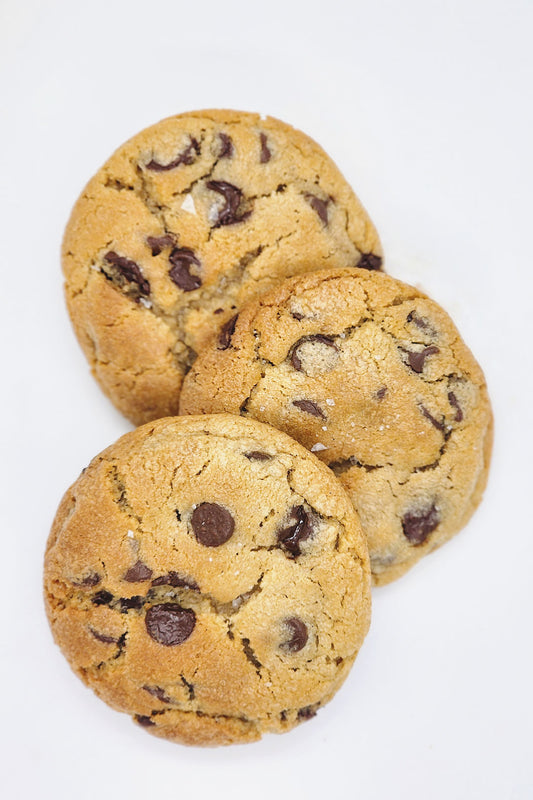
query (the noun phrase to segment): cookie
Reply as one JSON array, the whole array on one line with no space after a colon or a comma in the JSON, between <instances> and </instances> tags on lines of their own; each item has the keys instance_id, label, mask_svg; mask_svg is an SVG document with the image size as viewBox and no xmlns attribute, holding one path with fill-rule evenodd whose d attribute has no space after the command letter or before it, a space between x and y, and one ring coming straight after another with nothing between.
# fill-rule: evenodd
<instances>
[{"instance_id":1,"label":"cookie","mask_svg":"<svg viewBox=\"0 0 533 800\"><path fill-rule=\"evenodd\" d=\"M45 561L45 599L53 635L77 675L109 705L130 715L150 733L185 744L214 745L257 740L266 732L283 732L312 717L343 683L368 629L370 613L370 573L366 543L352 505L340 483L326 467L286 435L260 423L228 415L165 419L147 424L125 436L94 459L63 498L49 538Z\"/></svg>"},{"instance_id":2,"label":"cookie","mask_svg":"<svg viewBox=\"0 0 533 800\"><path fill-rule=\"evenodd\" d=\"M182 380L207 336L219 328L229 331L235 310L245 301L274 286L280 279L319 266L361 266L372 270L381 268L381 249L376 231L355 195L327 154L306 135L273 118L233 111L220 110L188 113L166 119L138 134L117 150L85 188L73 211L64 236L62 256L67 302L74 329L98 382L119 410L136 424L177 413Z\"/></svg>"},{"instance_id":3,"label":"cookie","mask_svg":"<svg viewBox=\"0 0 533 800\"><path fill-rule=\"evenodd\" d=\"M291 435L325 462L343 482L359 514L368 542L374 582L382 585L400 576L423 556L450 538L465 525L481 498L487 479L492 440L492 415L483 373L444 310L421 292L382 273L372 273L362 270L325 270L289 280L242 310L227 341L219 337L196 361L185 382L181 400L181 413L210 413L223 410L262 420Z\"/></svg>"}]
</instances>

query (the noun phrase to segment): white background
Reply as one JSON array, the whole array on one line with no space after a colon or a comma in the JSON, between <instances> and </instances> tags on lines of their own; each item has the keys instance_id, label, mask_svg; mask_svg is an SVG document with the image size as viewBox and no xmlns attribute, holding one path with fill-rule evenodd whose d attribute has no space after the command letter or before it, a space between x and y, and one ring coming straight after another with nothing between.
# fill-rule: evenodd
<instances>
[{"instance_id":1,"label":"white background","mask_svg":"<svg viewBox=\"0 0 533 800\"><path fill-rule=\"evenodd\" d=\"M119 0L0 0L0 147L2 458L1 629L1 790L4 798L226 798L343 797L376 800L522 800L533 797L532 738L532 576L533 556L531 303L532 299L532 163L533 3L527 0L429 0L375 1L205 0ZM285 736L271 736L257 744L214 750L188 749L153 738L101 703L75 678L50 637L40 594L44 543L60 497L90 458L130 428L95 385L72 333L63 302L59 261L60 241L70 208L85 182L119 144L145 126L173 113L210 106L254 110L280 117L309 133L331 154L366 205L381 234L389 273L423 287L450 312L486 372L494 404L496 435L491 477L483 504L466 530L396 583L374 592L373 625L350 677L336 699L313 720Z\"/></svg>"}]
</instances>

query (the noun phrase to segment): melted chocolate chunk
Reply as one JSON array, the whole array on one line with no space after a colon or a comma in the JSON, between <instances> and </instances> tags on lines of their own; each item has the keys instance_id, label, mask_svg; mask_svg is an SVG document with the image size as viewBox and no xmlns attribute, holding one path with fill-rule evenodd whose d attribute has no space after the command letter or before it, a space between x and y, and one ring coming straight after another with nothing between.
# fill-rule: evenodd
<instances>
[{"instance_id":1,"label":"melted chocolate chunk","mask_svg":"<svg viewBox=\"0 0 533 800\"><path fill-rule=\"evenodd\" d=\"M271 460L273 456L265 452L261 451L252 451L244 453L244 456L251 461L264 461Z\"/></svg>"},{"instance_id":2,"label":"melted chocolate chunk","mask_svg":"<svg viewBox=\"0 0 533 800\"><path fill-rule=\"evenodd\" d=\"M329 200L328 201L324 201L312 194L308 193L305 194L305 198L311 207L317 214L324 226L328 226L328 210L327 208Z\"/></svg>"},{"instance_id":3,"label":"melted chocolate chunk","mask_svg":"<svg viewBox=\"0 0 533 800\"><path fill-rule=\"evenodd\" d=\"M417 511L407 512L402 519L402 526L405 537L415 546L423 543L431 532L437 527L441 520L440 515L434 503L429 507L422 511Z\"/></svg>"},{"instance_id":4,"label":"melted chocolate chunk","mask_svg":"<svg viewBox=\"0 0 533 800\"><path fill-rule=\"evenodd\" d=\"M225 508L219 504L206 502L197 506L194 510L191 516L191 525L195 536L198 542L207 547L217 547L222 545L228 541L233 534L235 526L235 522L231 513Z\"/></svg>"},{"instance_id":5,"label":"melted chocolate chunk","mask_svg":"<svg viewBox=\"0 0 533 800\"><path fill-rule=\"evenodd\" d=\"M454 393L449 391L448 395L448 399L451 406L456 409L455 420L457 422L461 422L464 417L463 412Z\"/></svg>"},{"instance_id":6,"label":"melted chocolate chunk","mask_svg":"<svg viewBox=\"0 0 533 800\"><path fill-rule=\"evenodd\" d=\"M338 351L338 347L330 337L319 334L313 335L305 336L300 339L293 345L291 357L291 363L294 368L299 371L302 371L302 363L298 353L298 349L302 344L316 342L332 348L333 350Z\"/></svg>"},{"instance_id":7,"label":"melted chocolate chunk","mask_svg":"<svg viewBox=\"0 0 533 800\"><path fill-rule=\"evenodd\" d=\"M243 212L239 212L239 207L243 197L242 191L237 187L225 181L209 181L206 185L208 189L216 192L224 197L225 203L223 207L218 211L217 218L214 224L215 228L238 223L244 220L250 216L251 211Z\"/></svg>"},{"instance_id":8,"label":"melted chocolate chunk","mask_svg":"<svg viewBox=\"0 0 533 800\"><path fill-rule=\"evenodd\" d=\"M153 720L152 720L150 716L142 715L135 715L135 719L138 724L144 727L148 727L156 725L155 724Z\"/></svg>"},{"instance_id":9,"label":"melted chocolate chunk","mask_svg":"<svg viewBox=\"0 0 533 800\"><path fill-rule=\"evenodd\" d=\"M312 718L316 715L317 711L316 707L312 706L308 706L298 710L297 717L299 721L304 721Z\"/></svg>"},{"instance_id":10,"label":"melted chocolate chunk","mask_svg":"<svg viewBox=\"0 0 533 800\"><path fill-rule=\"evenodd\" d=\"M149 580L152 575L152 570L145 564L139 560L129 569L128 569L122 579L128 582L140 582Z\"/></svg>"},{"instance_id":11,"label":"melted chocolate chunk","mask_svg":"<svg viewBox=\"0 0 533 800\"><path fill-rule=\"evenodd\" d=\"M103 643L110 644L119 644L119 638L117 638L103 634L97 631L90 626L89 629L94 638Z\"/></svg>"},{"instance_id":12,"label":"melted chocolate chunk","mask_svg":"<svg viewBox=\"0 0 533 800\"><path fill-rule=\"evenodd\" d=\"M381 269L382 263L382 257L373 253L362 253L359 262L357 263L357 267L369 270L373 270L377 271Z\"/></svg>"},{"instance_id":13,"label":"melted chocolate chunk","mask_svg":"<svg viewBox=\"0 0 533 800\"><path fill-rule=\"evenodd\" d=\"M431 345L431 346L424 348L421 352L407 351L407 362L410 368L415 372L419 374L423 372L425 360L428 356L439 353L440 351L438 347Z\"/></svg>"},{"instance_id":14,"label":"melted chocolate chunk","mask_svg":"<svg viewBox=\"0 0 533 800\"><path fill-rule=\"evenodd\" d=\"M105 590L101 590L94 595L91 600L92 603L97 606L109 604L113 599L113 594Z\"/></svg>"},{"instance_id":15,"label":"melted chocolate chunk","mask_svg":"<svg viewBox=\"0 0 533 800\"><path fill-rule=\"evenodd\" d=\"M161 164L153 159L145 165L147 169L157 172L161 172L171 170L182 164L187 165L193 164L200 153L200 145L194 137L190 137L190 143L174 160L167 164Z\"/></svg>"},{"instance_id":16,"label":"melted chocolate chunk","mask_svg":"<svg viewBox=\"0 0 533 800\"><path fill-rule=\"evenodd\" d=\"M202 279L197 275L190 271L194 267L201 268L201 263L194 253L190 248L174 248L169 255L169 261L172 265L169 271L169 276L175 284L185 292L189 292L198 289L202 284Z\"/></svg>"},{"instance_id":17,"label":"melted chocolate chunk","mask_svg":"<svg viewBox=\"0 0 533 800\"><path fill-rule=\"evenodd\" d=\"M310 400L302 399L304 400L298 400L292 401L292 405L296 406L301 410L307 413L320 418L326 421L327 418L323 411L317 404Z\"/></svg>"},{"instance_id":18,"label":"melted chocolate chunk","mask_svg":"<svg viewBox=\"0 0 533 800\"><path fill-rule=\"evenodd\" d=\"M217 349L221 350L225 350L229 348L231 344L231 339L235 330L238 314L236 314L228 320L221 326L218 338L218 342Z\"/></svg>"},{"instance_id":19,"label":"melted chocolate chunk","mask_svg":"<svg viewBox=\"0 0 533 800\"><path fill-rule=\"evenodd\" d=\"M387 392L388 391L386 386L382 386L376 393L376 399L378 400L382 400L385 396Z\"/></svg>"},{"instance_id":20,"label":"melted chocolate chunk","mask_svg":"<svg viewBox=\"0 0 533 800\"><path fill-rule=\"evenodd\" d=\"M418 328L430 334L435 335L436 331L435 330L427 318L418 316L415 310L413 310L407 315L406 322L415 324Z\"/></svg>"},{"instance_id":21,"label":"melted chocolate chunk","mask_svg":"<svg viewBox=\"0 0 533 800\"><path fill-rule=\"evenodd\" d=\"M91 572L84 578L78 582L72 581L73 585L80 587L88 587L86 588L92 587L98 584L102 580L99 574L95 572Z\"/></svg>"},{"instance_id":22,"label":"melted chocolate chunk","mask_svg":"<svg viewBox=\"0 0 533 800\"><path fill-rule=\"evenodd\" d=\"M218 158L232 158L234 153L234 146L232 140L230 136L226 134L221 132L219 134L219 138L221 145L221 147Z\"/></svg>"},{"instance_id":23,"label":"melted chocolate chunk","mask_svg":"<svg viewBox=\"0 0 533 800\"><path fill-rule=\"evenodd\" d=\"M261 150L260 157L260 163L266 163L270 161L272 154L267 144L267 138L266 134L262 132L260 135Z\"/></svg>"},{"instance_id":24,"label":"melted chocolate chunk","mask_svg":"<svg viewBox=\"0 0 533 800\"><path fill-rule=\"evenodd\" d=\"M280 648L291 653L298 652L304 648L308 640L308 632L307 627L303 621L297 617L294 617L284 620L285 626L289 629L290 635L289 639L281 643Z\"/></svg>"},{"instance_id":25,"label":"melted chocolate chunk","mask_svg":"<svg viewBox=\"0 0 533 800\"><path fill-rule=\"evenodd\" d=\"M135 596L128 598L119 598L120 612L125 613L132 609L136 610L140 610L143 606L144 602L144 598L141 596Z\"/></svg>"},{"instance_id":26,"label":"melted chocolate chunk","mask_svg":"<svg viewBox=\"0 0 533 800\"><path fill-rule=\"evenodd\" d=\"M316 520L314 515L307 511L303 505L292 507L287 525L277 531L277 540L282 549L294 557L301 555L300 542L307 540L314 530Z\"/></svg>"},{"instance_id":27,"label":"melted chocolate chunk","mask_svg":"<svg viewBox=\"0 0 533 800\"><path fill-rule=\"evenodd\" d=\"M159 700L164 703L172 703L172 699L166 695L163 688L158 686L154 686L144 685L142 688L151 695L155 697Z\"/></svg>"},{"instance_id":28,"label":"melted chocolate chunk","mask_svg":"<svg viewBox=\"0 0 533 800\"><path fill-rule=\"evenodd\" d=\"M166 603L153 606L146 612L145 623L148 634L155 641L165 646L174 646L182 644L191 636L196 624L196 613L191 609L185 609L175 603Z\"/></svg>"},{"instance_id":29,"label":"melted chocolate chunk","mask_svg":"<svg viewBox=\"0 0 533 800\"><path fill-rule=\"evenodd\" d=\"M181 587L190 589L196 591L200 590L198 585L192 578L185 577L174 571L170 571L167 575L160 576L152 581L152 586L168 585L174 587Z\"/></svg>"},{"instance_id":30,"label":"melted chocolate chunk","mask_svg":"<svg viewBox=\"0 0 533 800\"><path fill-rule=\"evenodd\" d=\"M424 417L438 430L442 432L446 431L444 423L438 420L434 417L432 415L421 403L418 407Z\"/></svg>"},{"instance_id":31,"label":"melted chocolate chunk","mask_svg":"<svg viewBox=\"0 0 533 800\"><path fill-rule=\"evenodd\" d=\"M147 296L150 294L150 284L144 277L138 265L133 261L119 255L115 251L110 251L104 255L104 260L114 268L118 274L124 281L135 285L140 295Z\"/></svg>"},{"instance_id":32,"label":"melted chocolate chunk","mask_svg":"<svg viewBox=\"0 0 533 800\"><path fill-rule=\"evenodd\" d=\"M151 249L151 253L154 257L158 255L165 249L174 245L175 238L171 235L166 235L158 237L147 237L146 241L148 245Z\"/></svg>"}]
</instances>

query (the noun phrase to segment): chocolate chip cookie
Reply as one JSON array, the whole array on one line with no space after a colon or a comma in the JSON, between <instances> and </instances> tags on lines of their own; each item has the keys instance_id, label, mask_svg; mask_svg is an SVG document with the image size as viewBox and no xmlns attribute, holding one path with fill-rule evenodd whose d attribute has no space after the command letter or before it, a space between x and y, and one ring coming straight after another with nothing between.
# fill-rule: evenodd
<instances>
[{"instance_id":1,"label":"chocolate chip cookie","mask_svg":"<svg viewBox=\"0 0 533 800\"><path fill-rule=\"evenodd\" d=\"M141 132L117 150L85 188L75 206L65 233L62 255L68 307L76 334L100 385L121 412L137 424L177 412L181 381L209 333L229 323L237 307L288 276L323 266L381 268L381 249L376 231L355 195L327 154L306 135L273 118L240 112L219 110L182 114L165 120Z\"/></svg>"},{"instance_id":2,"label":"chocolate chip cookie","mask_svg":"<svg viewBox=\"0 0 533 800\"><path fill-rule=\"evenodd\" d=\"M227 335L220 335L195 363L184 384L181 401L181 413L210 413L223 410L262 420L291 435L322 459L343 482L358 512L367 536L374 582L381 585L400 576L424 555L442 544L463 527L479 503L486 483L492 442L492 416L484 375L445 311L421 292L382 273L353 270L326 270L292 278L254 302L249 303L233 321Z\"/></svg>"},{"instance_id":3,"label":"chocolate chip cookie","mask_svg":"<svg viewBox=\"0 0 533 800\"><path fill-rule=\"evenodd\" d=\"M342 486L326 467L286 435L260 423L228 415L161 419L127 434L94 459L63 498L49 538L45 562L45 598L53 635L76 673L108 704L133 716L137 723L156 735L187 744L214 745L257 740L265 732L283 732L312 717L343 683L367 631L370 617L370 572L366 544L358 519Z\"/></svg>"}]
</instances>

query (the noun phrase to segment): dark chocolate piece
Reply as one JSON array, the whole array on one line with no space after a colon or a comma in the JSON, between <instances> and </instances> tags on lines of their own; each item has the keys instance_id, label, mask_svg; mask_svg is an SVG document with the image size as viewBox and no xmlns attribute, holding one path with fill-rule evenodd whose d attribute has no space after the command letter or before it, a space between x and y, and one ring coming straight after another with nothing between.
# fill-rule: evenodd
<instances>
[{"instance_id":1,"label":"dark chocolate piece","mask_svg":"<svg viewBox=\"0 0 533 800\"><path fill-rule=\"evenodd\" d=\"M222 545L228 541L233 534L235 526L235 522L231 513L225 508L219 504L206 502L197 506L194 510L191 516L191 525L195 536L198 542L207 547L217 547Z\"/></svg>"},{"instance_id":2,"label":"dark chocolate piece","mask_svg":"<svg viewBox=\"0 0 533 800\"><path fill-rule=\"evenodd\" d=\"M324 201L318 197L310 193L306 193L305 198L311 207L317 214L324 226L328 226L328 208L327 208L329 200L328 201Z\"/></svg>"},{"instance_id":3,"label":"dark chocolate piece","mask_svg":"<svg viewBox=\"0 0 533 800\"><path fill-rule=\"evenodd\" d=\"M250 216L251 211L239 212L239 207L243 197L242 191L234 185L224 181L215 181L211 180L206 183L207 188L223 196L225 202L223 207L218 210L217 218L214 224L215 228L222 226L235 224L243 221Z\"/></svg>"},{"instance_id":4,"label":"dark chocolate piece","mask_svg":"<svg viewBox=\"0 0 533 800\"><path fill-rule=\"evenodd\" d=\"M153 159L145 165L147 169L157 172L161 172L171 170L182 164L187 165L193 164L200 153L200 145L196 139L191 136L189 145L172 161L167 164L161 164Z\"/></svg>"},{"instance_id":5,"label":"dark chocolate piece","mask_svg":"<svg viewBox=\"0 0 533 800\"><path fill-rule=\"evenodd\" d=\"M439 431L443 432L445 431L445 427L444 423L438 420L426 409L424 405L420 404L419 403L418 407L424 417Z\"/></svg>"},{"instance_id":6,"label":"dark chocolate piece","mask_svg":"<svg viewBox=\"0 0 533 800\"><path fill-rule=\"evenodd\" d=\"M292 405L296 406L302 411L325 420L327 419L327 417L319 406L311 400L304 399L302 400L298 400L292 401Z\"/></svg>"},{"instance_id":7,"label":"dark chocolate piece","mask_svg":"<svg viewBox=\"0 0 533 800\"><path fill-rule=\"evenodd\" d=\"M153 580L151 585L153 586L168 585L174 587L181 587L197 591L199 590L199 586L193 579L183 576L175 571L169 571L169 573Z\"/></svg>"},{"instance_id":8,"label":"dark chocolate piece","mask_svg":"<svg viewBox=\"0 0 533 800\"><path fill-rule=\"evenodd\" d=\"M151 249L151 253L154 257L158 255L165 249L174 245L175 239L172 235L165 235L158 237L153 237L151 236L147 237L146 241L148 245Z\"/></svg>"},{"instance_id":9,"label":"dark chocolate piece","mask_svg":"<svg viewBox=\"0 0 533 800\"><path fill-rule=\"evenodd\" d=\"M152 570L145 564L139 560L134 565L127 570L122 579L128 582L140 582L149 580L152 575Z\"/></svg>"},{"instance_id":10,"label":"dark chocolate piece","mask_svg":"<svg viewBox=\"0 0 533 800\"><path fill-rule=\"evenodd\" d=\"M291 363L294 368L299 371L302 371L302 365L301 360L298 354L298 350L301 345L308 342L316 342L330 347L338 352L338 348L331 337L326 336L319 334L304 336L293 345L291 355Z\"/></svg>"},{"instance_id":11,"label":"dark chocolate piece","mask_svg":"<svg viewBox=\"0 0 533 800\"><path fill-rule=\"evenodd\" d=\"M431 355L440 353L439 347L432 345L419 352L406 350L407 356L407 362L410 368L415 372L419 374L423 371L426 358Z\"/></svg>"},{"instance_id":12,"label":"dark chocolate piece","mask_svg":"<svg viewBox=\"0 0 533 800\"><path fill-rule=\"evenodd\" d=\"M303 621L297 617L292 617L284 620L285 625L289 630L290 634L290 638L280 644L280 648L291 653L298 652L304 648L308 640L308 632L307 627Z\"/></svg>"},{"instance_id":13,"label":"dark chocolate piece","mask_svg":"<svg viewBox=\"0 0 533 800\"><path fill-rule=\"evenodd\" d=\"M146 613L145 622L147 632L153 640L165 646L174 646L182 644L192 635L196 622L196 613L191 609L185 609L175 603L165 603L152 606Z\"/></svg>"},{"instance_id":14,"label":"dark chocolate piece","mask_svg":"<svg viewBox=\"0 0 533 800\"><path fill-rule=\"evenodd\" d=\"M456 422L460 422L463 420L464 416L463 412L456 397L454 393L450 391L448 394L448 399L451 406L456 409L455 420Z\"/></svg>"},{"instance_id":15,"label":"dark chocolate piece","mask_svg":"<svg viewBox=\"0 0 533 800\"><path fill-rule=\"evenodd\" d=\"M150 294L150 284L143 275L138 265L133 261L125 257L118 255L115 251L110 251L105 254L104 259L107 263L114 267L121 278L126 282L135 284L140 295L147 296Z\"/></svg>"},{"instance_id":16,"label":"dark chocolate piece","mask_svg":"<svg viewBox=\"0 0 533 800\"><path fill-rule=\"evenodd\" d=\"M277 540L282 549L294 557L301 555L300 542L307 540L314 530L316 519L314 515L307 511L303 505L292 507L286 526L277 530Z\"/></svg>"},{"instance_id":17,"label":"dark chocolate piece","mask_svg":"<svg viewBox=\"0 0 533 800\"><path fill-rule=\"evenodd\" d=\"M260 155L260 163L266 163L270 161L272 154L267 144L267 138L266 134L262 132L260 135L261 152Z\"/></svg>"},{"instance_id":18,"label":"dark chocolate piece","mask_svg":"<svg viewBox=\"0 0 533 800\"><path fill-rule=\"evenodd\" d=\"M407 539L415 546L423 543L431 532L437 527L441 520L439 512L434 503L429 507L422 511L412 511L408 512L403 516L402 523L403 532Z\"/></svg>"},{"instance_id":19,"label":"dark chocolate piece","mask_svg":"<svg viewBox=\"0 0 533 800\"><path fill-rule=\"evenodd\" d=\"M238 314L236 314L229 319L221 326L218 338L218 342L217 349L221 350L225 350L229 348L231 344L231 339L235 330Z\"/></svg>"},{"instance_id":20,"label":"dark chocolate piece","mask_svg":"<svg viewBox=\"0 0 533 800\"><path fill-rule=\"evenodd\" d=\"M265 452L261 451L250 451L245 453L244 452L244 456L251 461L265 461L270 460L274 457Z\"/></svg>"},{"instance_id":21,"label":"dark chocolate piece","mask_svg":"<svg viewBox=\"0 0 533 800\"><path fill-rule=\"evenodd\" d=\"M232 158L234 153L234 146L232 140L230 136L222 132L219 133L219 138L221 145L221 149L219 153L219 158Z\"/></svg>"},{"instance_id":22,"label":"dark chocolate piece","mask_svg":"<svg viewBox=\"0 0 533 800\"><path fill-rule=\"evenodd\" d=\"M373 271L377 271L381 269L382 263L382 257L371 252L369 253L362 253L359 261L356 266L359 268L361 268Z\"/></svg>"},{"instance_id":23,"label":"dark chocolate piece","mask_svg":"<svg viewBox=\"0 0 533 800\"><path fill-rule=\"evenodd\" d=\"M185 292L189 292L198 289L202 284L201 277L190 270L194 267L201 268L201 262L190 248L174 248L169 255L169 261L172 265L169 271L169 276L175 284Z\"/></svg>"}]
</instances>

